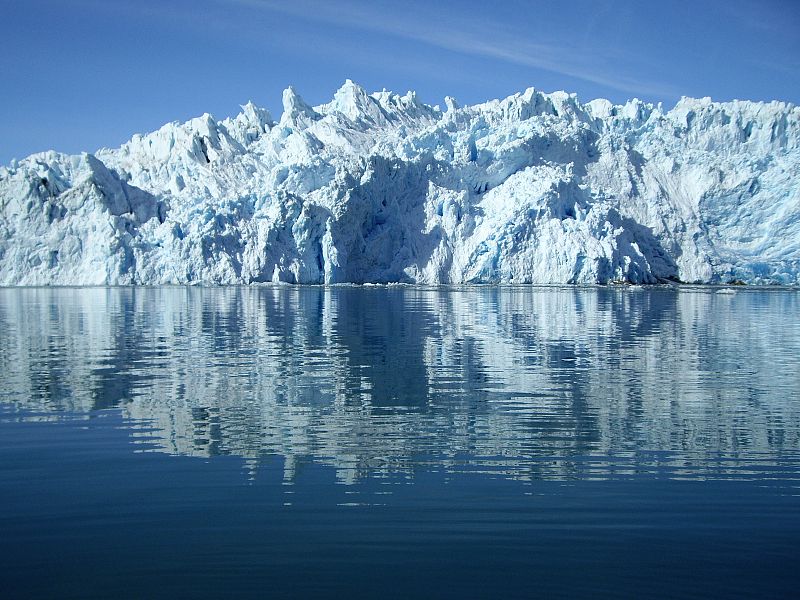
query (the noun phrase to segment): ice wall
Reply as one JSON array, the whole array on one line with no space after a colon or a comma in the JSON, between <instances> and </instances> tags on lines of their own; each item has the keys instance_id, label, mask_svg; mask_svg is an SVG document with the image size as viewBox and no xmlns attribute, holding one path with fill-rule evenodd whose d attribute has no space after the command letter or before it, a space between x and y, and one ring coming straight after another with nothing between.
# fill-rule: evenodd
<instances>
[{"instance_id":1,"label":"ice wall","mask_svg":"<svg viewBox=\"0 0 800 600\"><path fill-rule=\"evenodd\" d=\"M78 156L42 152L0 169L0 285L79 284L418 282L423 283L513 282L518 283L581 283L685 281L800 285L800 109L790 104L682 99L671 111L635 100L619 107L600 99L582 105L573 94L528 91L500 100L464 107L448 96L445 110L420 103L414 94L370 93L348 80L329 103L311 108L292 87L284 92L281 119L249 102L236 117L218 121L208 114L135 137L121 147Z\"/></svg>"}]
</instances>

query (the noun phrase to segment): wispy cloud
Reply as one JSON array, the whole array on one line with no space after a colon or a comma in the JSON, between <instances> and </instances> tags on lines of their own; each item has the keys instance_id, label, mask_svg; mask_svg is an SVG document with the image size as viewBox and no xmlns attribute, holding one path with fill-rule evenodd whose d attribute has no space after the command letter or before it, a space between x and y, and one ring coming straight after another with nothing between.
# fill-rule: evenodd
<instances>
[{"instance_id":1,"label":"wispy cloud","mask_svg":"<svg viewBox=\"0 0 800 600\"><path fill-rule=\"evenodd\" d=\"M298 0L288 3L271 0L216 0L223 3L232 4L346 28L384 34L421 43L462 54L491 59L552 72L594 83L624 92L660 96L678 96L674 88L661 82L651 81L621 74L622 65L613 59L613 52L603 53L594 48L587 50L542 39L533 39L533 35L514 31L506 24L466 15L441 14L430 8L410 10L406 4L401 12L397 10L398 5L382 5L378 3L318 2L311 0Z\"/></svg>"},{"instance_id":2,"label":"wispy cloud","mask_svg":"<svg viewBox=\"0 0 800 600\"><path fill-rule=\"evenodd\" d=\"M800 23L800 8L796 0L766 0L756 3L739 0L730 0L720 6L723 16L736 20L742 28L780 34L786 32L796 37L797 28Z\"/></svg>"},{"instance_id":3,"label":"wispy cloud","mask_svg":"<svg viewBox=\"0 0 800 600\"><path fill-rule=\"evenodd\" d=\"M169 22L183 30L192 30L196 35L211 36L215 39L245 45L256 51L268 48L312 57L345 59L350 64L370 66L395 60L396 56L387 49L373 48L369 54L363 52L363 45L356 39L349 39L345 36L315 37L312 42L309 38L298 34L296 30L283 30L275 18L283 16L310 17L308 12L296 7L292 12L291 7L238 0L198 0L192 11L180 6L167 3L144 3L139 0L120 0L113 2L102 0L72 0L72 2L93 11L111 14L121 18L156 21L162 24ZM438 78L445 81L467 82L472 75L452 70L436 74ZM401 62L392 65L392 70L409 73L418 72L421 65ZM254 8L258 13L257 17L246 21L243 15ZM337 24L331 20L309 19L323 24ZM345 26L348 22L343 20L338 24ZM234 12L231 7L241 9Z\"/></svg>"},{"instance_id":4,"label":"wispy cloud","mask_svg":"<svg viewBox=\"0 0 800 600\"><path fill-rule=\"evenodd\" d=\"M681 96L674 86L638 76L644 69L614 46L601 47L597 38L587 39L587 35L564 38L548 32L545 24L539 26L535 32L523 30L518 26L466 11L458 13L427 5L397 2L339 0L332 2L313 0L209 0L197 3L194 10L187 13L185 6L127 1L108 3L101 0L73 0L99 10L117 12L140 18L157 18L258 48L268 46L316 56L345 58L350 62L365 64L394 59L383 48L373 47L369 56L363 54L363 46L341 33L315 37L313 41L281 28L280 17L339 28L345 31L380 34L459 54L542 70L584 81L629 94L662 99ZM392 68L410 72L431 67L416 60L406 65L397 60ZM473 75L453 72L436 74L446 80L460 80ZM252 11L250 22L244 19L248 11Z\"/></svg>"}]
</instances>

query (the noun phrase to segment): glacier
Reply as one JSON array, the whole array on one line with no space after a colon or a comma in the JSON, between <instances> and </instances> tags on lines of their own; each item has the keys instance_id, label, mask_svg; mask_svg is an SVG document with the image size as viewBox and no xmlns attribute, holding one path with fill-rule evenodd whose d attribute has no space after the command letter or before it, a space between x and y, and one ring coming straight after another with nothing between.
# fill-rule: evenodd
<instances>
[{"instance_id":1,"label":"glacier","mask_svg":"<svg viewBox=\"0 0 800 600\"><path fill-rule=\"evenodd\" d=\"M800 109L792 104L683 98L670 110L635 99L619 106L601 98L582 104L574 94L528 89L504 99L464 107L448 96L443 108L422 103L414 93L370 92L348 80L326 105L309 106L292 87L284 91L280 119L250 102L234 117L218 120L208 114L134 137L119 148L75 155L44 151L0 168L0 285L112 285L292 283L499 283L578 284L686 282L800 285Z\"/></svg>"}]
</instances>

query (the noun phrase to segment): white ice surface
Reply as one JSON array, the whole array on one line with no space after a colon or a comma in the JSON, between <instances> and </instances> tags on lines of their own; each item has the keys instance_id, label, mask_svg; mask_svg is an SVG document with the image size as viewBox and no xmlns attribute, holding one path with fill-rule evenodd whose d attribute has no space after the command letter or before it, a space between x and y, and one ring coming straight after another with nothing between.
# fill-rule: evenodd
<instances>
[{"instance_id":1,"label":"white ice surface","mask_svg":"<svg viewBox=\"0 0 800 600\"><path fill-rule=\"evenodd\" d=\"M580 283L683 281L800 284L800 109L790 104L683 99L670 111L636 100L618 107L603 99L581 104L573 94L528 90L505 99L464 107L448 96L445 111L421 103L412 91L403 96L384 91L371 94L348 80L328 104L311 108L292 88L285 90L280 120L249 102L236 117L218 121L208 114L134 137L122 147L74 157L47 151L0 168L0 285L298 282L302 283L373 282L461 283L467 282Z\"/></svg>"}]
</instances>

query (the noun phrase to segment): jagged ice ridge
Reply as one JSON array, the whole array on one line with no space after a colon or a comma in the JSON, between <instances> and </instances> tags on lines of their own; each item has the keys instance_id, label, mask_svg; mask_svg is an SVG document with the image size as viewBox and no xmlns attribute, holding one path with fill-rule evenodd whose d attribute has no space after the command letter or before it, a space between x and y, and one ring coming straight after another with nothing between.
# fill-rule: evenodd
<instances>
[{"instance_id":1,"label":"jagged ice ridge","mask_svg":"<svg viewBox=\"0 0 800 600\"><path fill-rule=\"evenodd\" d=\"M371 94L348 80L329 103L311 108L291 87L283 93L283 113L277 123L268 111L248 102L237 116L219 121L208 114L134 137L119 148L72 156L46 151L0 168L0 285L178 284L400 282L433 283L652 283L671 280L800 285L800 109L791 104L683 98L670 112L635 99L619 107L603 99L581 104L574 94L540 92L532 88L502 100L461 107L449 96L443 109L421 103L411 91L403 96L385 91Z\"/></svg>"}]
</instances>

